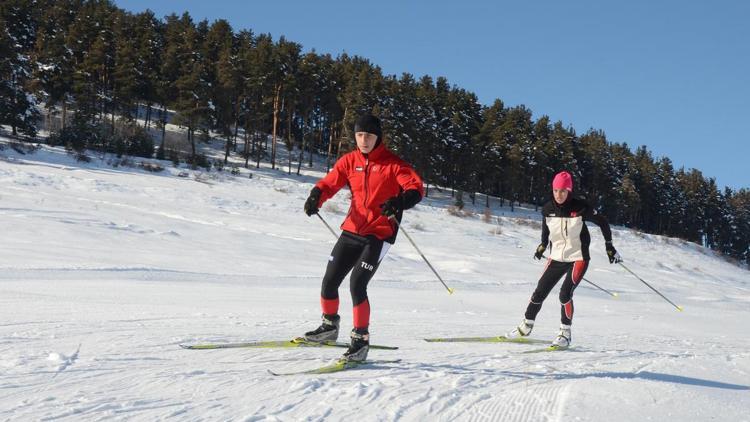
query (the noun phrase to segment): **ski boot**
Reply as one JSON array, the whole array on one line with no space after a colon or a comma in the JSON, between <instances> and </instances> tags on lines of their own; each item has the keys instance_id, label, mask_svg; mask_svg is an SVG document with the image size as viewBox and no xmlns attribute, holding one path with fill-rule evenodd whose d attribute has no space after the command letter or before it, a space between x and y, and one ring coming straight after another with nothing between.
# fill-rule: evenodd
<instances>
[{"instance_id":1,"label":"ski boot","mask_svg":"<svg viewBox=\"0 0 750 422\"><path fill-rule=\"evenodd\" d=\"M351 362L361 362L365 361L369 350L369 334L367 328L362 329L353 329L351 333L351 342L348 350L344 353L342 358Z\"/></svg>"},{"instance_id":2,"label":"ski boot","mask_svg":"<svg viewBox=\"0 0 750 422\"><path fill-rule=\"evenodd\" d=\"M339 315L335 314L332 315L322 314L322 324L316 329L312 331L306 332L304 336L305 340L313 342L317 342L336 341L338 337L340 319Z\"/></svg>"},{"instance_id":3,"label":"ski boot","mask_svg":"<svg viewBox=\"0 0 750 422\"><path fill-rule=\"evenodd\" d=\"M505 337L509 339L516 339L528 336L531 332L533 328L534 324L534 320L524 319L516 328L506 334Z\"/></svg>"},{"instance_id":4,"label":"ski boot","mask_svg":"<svg viewBox=\"0 0 750 422\"><path fill-rule=\"evenodd\" d=\"M560 331L555 339L552 343L552 346L560 348L568 348L572 340L571 331L571 325L560 324Z\"/></svg>"}]
</instances>

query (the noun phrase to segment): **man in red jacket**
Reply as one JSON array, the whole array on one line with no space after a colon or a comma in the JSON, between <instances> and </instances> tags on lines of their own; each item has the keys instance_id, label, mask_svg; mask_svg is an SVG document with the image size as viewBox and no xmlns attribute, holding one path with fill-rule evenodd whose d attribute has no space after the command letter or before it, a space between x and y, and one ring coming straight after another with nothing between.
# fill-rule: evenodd
<instances>
[{"instance_id":1,"label":"man in red jacket","mask_svg":"<svg viewBox=\"0 0 750 422\"><path fill-rule=\"evenodd\" d=\"M369 348L369 327L370 307L367 295L367 284L373 276L388 249L395 241L398 226L391 218L400 222L403 210L413 208L423 197L423 182L411 166L387 149L382 140L382 131L379 119L371 115L363 115L356 120L354 128L357 149L341 157L327 175L316 183L304 205L305 213L309 216L317 214L323 203L334 195L347 184L352 196L349 212L341 227L343 232L333 249L329 258L321 289L322 324L316 330L305 333L306 340L318 342L336 340L338 336L340 318L338 314L339 303L338 288L347 274L351 271L350 288L353 305L353 327L350 346L343 357L352 361L365 361Z\"/></svg>"}]
</instances>

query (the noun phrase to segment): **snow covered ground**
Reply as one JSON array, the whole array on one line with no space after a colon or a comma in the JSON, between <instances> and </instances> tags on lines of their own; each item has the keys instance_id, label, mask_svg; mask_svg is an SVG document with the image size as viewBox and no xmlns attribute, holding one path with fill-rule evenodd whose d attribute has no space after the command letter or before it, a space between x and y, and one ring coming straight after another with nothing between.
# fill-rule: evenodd
<instances>
[{"instance_id":1,"label":"snow covered ground","mask_svg":"<svg viewBox=\"0 0 750 422\"><path fill-rule=\"evenodd\" d=\"M499 335L518 323L544 264L530 258L539 238L539 226L523 218L534 211L492 208L497 217L487 224L479 215L456 217L446 211L449 199L437 192L405 215L404 226L456 294L450 296L402 235L370 285L372 343L400 346L398 351L371 350L371 359L402 359L400 363L376 365L329 375L274 377L266 370L291 371L319 366L340 356L340 348L184 351L179 343L288 339L318 326L320 281L334 238L318 219L304 216L301 206L320 170L299 177L263 168L240 177L214 173L177 177L180 168L152 174L140 169L105 166L98 157L88 164L77 163L60 149L48 148L24 156L6 147L0 154L0 420L347 420L634 421L750 420L750 273L692 244L615 228L614 241L629 267L686 310L679 312L618 266L607 263L599 229L592 227L592 263L586 278L621 295L615 300L584 283L575 293L574 349L565 352L522 354L536 346L511 344L425 343L423 337ZM539 316L533 337L551 341L560 322L556 288ZM344 190L321 213L335 228L342 222L348 201ZM343 334L352 326L347 282L341 287Z\"/></svg>"}]
</instances>

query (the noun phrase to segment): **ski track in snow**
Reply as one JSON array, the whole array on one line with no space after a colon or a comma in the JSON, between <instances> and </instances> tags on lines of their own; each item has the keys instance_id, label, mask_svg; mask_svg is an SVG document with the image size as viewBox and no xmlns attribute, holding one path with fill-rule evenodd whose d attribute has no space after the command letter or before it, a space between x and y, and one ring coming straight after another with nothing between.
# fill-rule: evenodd
<instances>
[{"instance_id":1,"label":"ski track in snow","mask_svg":"<svg viewBox=\"0 0 750 422\"><path fill-rule=\"evenodd\" d=\"M371 359L401 359L400 363L378 364L326 375L270 376L265 370L293 371L317 367L336 359L343 350L330 348L182 350L180 343L284 340L318 325L320 280L334 239L321 223L300 213L311 183L323 173L309 169L301 178L261 167L252 179L188 171L190 178L175 177L181 169L168 168L158 175L127 168L109 169L95 163L79 164L58 149L44 147L33 156L16 157L11 149L0 150L0 257L0 420L170 420L319 421L353 419L365 421L514 421L746 420L750 401L750 341L745 333L750 319L750 273L715 257L713 253L680 241L614 228L615 243L630 267L686 310L679 313L620 267L607 265L599 230L592 227L592 266L585 277L621 295L616 300L583 283L575 294L574 348L564 352L522 354L538 345L423 342L424 337L499 335L518 323L543 266L529 257L538 242L538 228L526 219L539 217L533 209L492 209L497 218L487 225L478 216L458 218L444 212L451 192L435 193L404 215L404 226L456 294L449 296L405 238L399 238L370 285L372 343L400 346L398 351L370 350ZM531 337L552 340L560 315L556 288L546 301ZM341 192L325 206L322 215L336 229L346 214L348 192ZM346 280L341 288L342 341L351 327L351 306Z\"/></svg>"}]
</instances>

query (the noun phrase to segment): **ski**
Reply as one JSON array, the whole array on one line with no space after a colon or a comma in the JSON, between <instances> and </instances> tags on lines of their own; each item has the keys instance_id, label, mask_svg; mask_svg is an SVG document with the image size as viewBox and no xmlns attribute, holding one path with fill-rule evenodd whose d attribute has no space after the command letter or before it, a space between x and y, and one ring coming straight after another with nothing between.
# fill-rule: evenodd
<instances>
[{"instance_id":1,"label":"ski","mask_svg":"<svg viewBox=\"0 0 750 422\"><path fill-rule=\"evenodd\" d=\"M532 353L550 352L559 351L569 350L571 348L566 346L562 347L560 346L552 345L547 347L538 349L529 350L521 352L525 354Z\"/></svg>"},{"instance_id":2,"label":"ski","mask_svg":"<svg viewBox=\"0 0 750 422\"><path fill-rule=\"evenodd\" d=\"M309 341L301 337L290 340L267 341L229 343L214 343L192 344L180 344L179 346L184 349L196 350L226 349L231 348L283 348L306 347L331 347L348 348L350 344L346 343L330 341L320 342ZM370 349L392 350L396 350L399 348L394 346L370 345Z\"/></svg>"},{"instance_id":3,"label":"ski","mask_svg":"<svg viewBox=\"0 0 750 422\"><path fill-rule=\"evenodd\" d=\"M346 370L370 365L387 364L400 362L402 359L386 360L367 360L362 362L350 361L344 359L340 359L334 363L320 367L306 370L290 372L276 372L269 370L268 371L271 375L278 376L300 375L309 374L327 374L339 372Z\"/></svg>"},{"instance_id":4,"label":"ski","mask_svg":"<svg viewBox=\"0 0 750 422\"><path fill-rule=\"evenodd\" d=\"M492 343L508 343L531 344L539 344L548 343L548 341L529 338L525 337L515 338L508 338L504 336L496 336L492 337L465 337L443 338L426 338L425 341L430 342L469 342Z\"/></svg>"}]
</instances>

